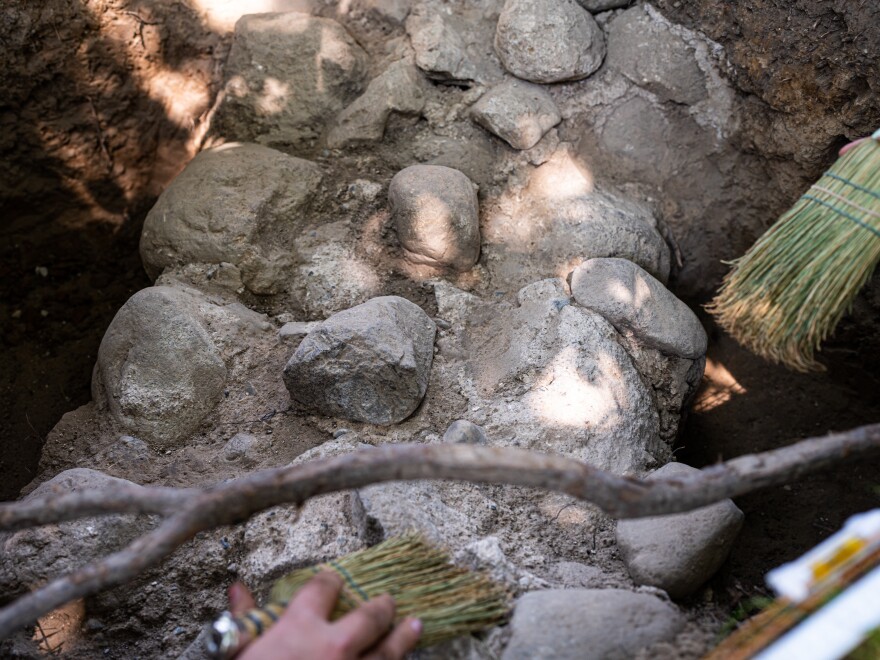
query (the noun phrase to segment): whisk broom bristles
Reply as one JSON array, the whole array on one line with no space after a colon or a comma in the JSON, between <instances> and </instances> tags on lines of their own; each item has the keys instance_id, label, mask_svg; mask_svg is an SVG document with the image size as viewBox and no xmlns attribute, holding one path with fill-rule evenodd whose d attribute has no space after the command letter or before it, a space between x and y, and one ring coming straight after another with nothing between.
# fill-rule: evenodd
<instances>
[{"instance_id":1,"label":"whisk broom bristles","mask_svg":"<svg viewBox=\"0 0 880 660\"><path fill-rule=\"evenodd\" d=\"M446 552L431 545L420 535L410 534L385 541L375 546L317 566L297 571L279 579L270 593L270 602L285 603L310 579L321 570L334 570L346 581L341 596L331 618L339 618L368 599L388 592L394 599L397 621L412 615L420 619L423 627L418 646L426 646L490 627L502 621L509 612L508 595L506 590L483 575L452 565Z\"/></svg>"},{"instance_id":2,"label":"whisk broom bristles","mask_svg":"<svg viewBox=\"0 0 880 660\"><path fill-rule=\"evenodd\" d=\"M718 295L707 308L717 319L720 325L738 341L762 357L800 371L821 370L825 368L815 360L815 353L851 307L858 292L870 278L880 257L880 136L880 131L848 151L755 244L742 258L734 261Z\"/></svg>"}]
</instances>

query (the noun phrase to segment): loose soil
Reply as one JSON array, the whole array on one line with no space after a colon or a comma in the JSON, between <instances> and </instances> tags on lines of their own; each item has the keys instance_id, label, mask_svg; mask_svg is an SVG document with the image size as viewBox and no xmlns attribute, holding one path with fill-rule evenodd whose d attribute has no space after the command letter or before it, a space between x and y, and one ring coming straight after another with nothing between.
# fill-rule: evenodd
<instances>
[{"instance_id":1,"label":"loose soil","mask_svg":"<svg viewBox=\"0 0 880 660\"><path fill-rule=\"evenodd\" d=\"M823 352L828 371L820 374L798 374L768 363L745 350L702 315L703 322L710 330L709 362L704 383L680 441L677 459L699 468L744 454L775 449L797 440L877 422L880 417L880 399L877 395L880 379L852 342L832 342ZM763 577L769 569L796 558L838 529L850 515L880 506L880 456L831 469L786 485L739 498L735 501L746 514L744 527L725 566L711 584L720 603L727 601L731 610L754 597L767 594ZM741 389L732 386L724 371L732 376Z\"/></svg>"},{"instance_id":2,"label":"loose soil","mask_svg":"<svg viewBox=\"0 0 880 660\"><path fill-rule=\"evenodd\" d=\"M0 8L0 83L5 91L0 103L0 240L0 432L0 499L13 498L35 475L43 438L63 414L89 401L91 371L102 335L114 314L131 294L150 284L139 261L138 244L143 219L159 193L192 156L200 122L216 90L230 37L210 30L187 3L171 1L92 0L88 2L8 0Z\"/></svg>"}]
</instances>

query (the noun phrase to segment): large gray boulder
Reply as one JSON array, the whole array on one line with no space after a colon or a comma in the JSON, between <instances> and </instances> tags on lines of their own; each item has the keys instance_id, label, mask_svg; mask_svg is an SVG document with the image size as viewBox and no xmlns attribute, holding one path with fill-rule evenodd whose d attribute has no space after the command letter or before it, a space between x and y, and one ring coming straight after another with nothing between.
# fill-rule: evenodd
<instances>
[{"instance_id":1,"label":"large gray boulder","mask_svg":"<svg viewBox=\"0 0 880 660\"><path fill-rule=\"evenodd\" d=\"M609 27L607 63L609 67L617 70L634 83L656 94L662 100L691 105L707 97L706 77L698 64L694 50L680 35L675 33L669 24L650 16L642 6L635 6L614 19Z\"/></svg>"},{"instance_id":2,"label":"large gray boulder","mask_svg":"<svg viewBox=\"0 0 880 660\"><path fill-rule=\"evenodd\" d=\"M474 380L463 383L473 401L479 396L481 413L471 419L482 426L493 442L573 457L619 474L639 472L655 461L668 461L668 448L657 445L658 417L653 398L611 324L598 314L571 304L562 279L547 279L525 287L518 294L519 306L479 304L461 337L466 361L462 370ZM437 305L443 310L449 305L441 293Z\"/></svg>"},{"instance_id":3,"label":"large gray boulder","mask_svg":"<svg viewBox=\"0 0 880 660\"><path fill-rule=\"evenodd\" d=\"M4 559L0 563L0 590L7 596L38 587L50 579L69 572L118 549L149 529L149 519L132 515L109 515L38 527L0 536L0 553ZM41 496L51 496L90 489L100 489L115 485L135 485L128 481L109 476L101 472L84 468L76 468L62 472L39 486L23 499L28 501Z\"/></svg>"},{"instance_id":4,"label":"large gray boulder","mask_svg":"<svg viewBox=\"0 0 880 660\"><path fill-rule=\"evenodd\" d=\"M303 507L291 506L277 507L254 516L245 525L243 538L245 551L240 566L240 577L253 588L259 585L266 586L286 573L329 560L360 549L364 546L363 533L352 511L358 509L357 492L348 491L311 498ZM355 451L359 448L357 442L343 438L329 441L298 456L292 463L298 465Z\"/></svg>"},{"instance_id":5,"label":"large gray boulder","mask_svg":"<svg viewBox=\"0 0 880 660\"><path fill-rule=\"evenodd\" d=\"M386 274L375 259L369 258L352 239L352 232L358 225L346 217L336 222L326 223L300 233L294 241L294 249L300 261L289 287L291 296L302 309L304 314L311 318L323 318L365 302L371 298L382 295Z\"/></svg>"},{"instance_id":6,"label":"large gray boulder","mask_svg":"<svg viewBox=\"0 0 880 660\"><path fill-rule=\"evenodd\" d=\"M92 379L92 395L99 406L108 408L112 417L133 434L154 446L170 446L196 429L203 418L222 397L228 371L219 349L201 323L196 310L201 301L194 295L174 288L159 286L141 290L129 299L117 313L102 339Z\"/></svg>"},{"instance_id":7,"label":"large gray boulder","mask_svg":"<svg viewBox=\"0 0 880 660\"><path fill-rule=\"evenodd\" d=\"M400 60L393 63L381 74L370 82L365 92L341 112L327 138L327 145L331 148L340 148L365 143L381 141L388 120L392 113L416 115L421 112L425 104L425 82L419 70L408 60Z\"/></svg>"},{"instance_id":8,"label":"large gray boulder","mask_svg":"<svg viewBox=\"0 0 880 660\"><path fill-rule=\"evenodd\" d=\"M233 42L226 65L225 95L211 128L225 138L257 142L269 145L288 145L299 148L312 148L328 122L362 92L367 70L367 55L341 25L333 20L295 12L244 15L236 24Z\"/></svg>"},{"instance_id":9,"label":"large gray boulder","mask_svg":"<svg viewBox=\"0 0 880 660\"><path fill-rule=\"evenodd\" d=\"M631 576L637 584L653 586L665 590L672 598L685 598L702 586L720 567L726 559L743 523L744 514L731 500L727 500L683 514L619 521L617 527L617 544ZM697 469L678 463L670 463L651 474L649 479L688 476L697 473Z\"/></svg>"},{"instance_id":10,"label":"large gray boulder","mask_svg":"<svg viewBox=\"0 0 880 660\"><path fill-rule=\"evenodd\" d=\"M292 257L265 238L276 234L281 227L299 225L322 178L319 168L312 163L260 145L231 143L199 153L164 191L146 218L140 244L140 251L146 271L154 280L166 268L196 263L235 265L241 272L241 280L247 288L258 294L276 293L284 288L284 273L292 267Z\"/></svg>"},{"instance_id":11,"label":"large gray boulder","mask_svg":"<svg viewBox=\"0 0 880 660\"><path fill-rule=\"evenodd\" d=\"M357 512L360 527L370 531L380 539L406 533L414 529L431 541L448 548L458 548L478 537L481 527L485 527L490 499L473 484L443 483L428 481L410 481L377 484L357 490L360 508Z\"/></svg>"},{"instance_id":12,"label":"large gray boulder","mask_svg":"<svg viewBox=\"0 0 880 660\"><path fill-rule=\"evenodd\" d=\"M480 247L479 214L476 188L467 176L454 168L432 165L414 165L398 172L389 184L388 198L398 237L409 259L414 262L459 271L466 271L473 267L479 256Z\"/></svg>"},{"instance_id":13,"label":"large gray boulder","mask_svg":"<svg viewBox=\"0 0 880 660\"><path fill-rule=\"evenodd\" d=\"M630 260L618 258L595 258L586 261L575 269L571 276L572 295L577 303L602 315L620 330L631 332L640 342L670 354L691 359L703 358L707 348L707 335L696 315L658 280Z\"/></svg>"},{"instance_id":14,"label":"large gray boulder","mask_svg":"<svg viewBox=\"0 0 880 660\"><path fill-rule=\"evenodd\" d=\"M517 601L510 626L512 633L501 660L534 660L540 658L559 660L629 660L641 649L653 643L671 640L684 626L685 619L674 606L650 594L632 592L619 589L573 589L529 592Z\"/></svg>"},{"instance_id":15,"label":"large gray boulder","mask_svg":"<svg viewBox=\"0 0 880 660\"><path fill-rule=\"evenodd\" d=\"M563 119L549 94L542 87L521 81L507 81L493 88L481 97L472 109L472 117L479 124L508 143L514 149L529 149L537 144L546 133Z\"/></svg>"},{"instance_id":16,"label":"large gray boulder","mask_svg":"<svg viewBox=\"0 0 880 660\"><path fill-rule=\"evenodd\" d=\"M491 272L496 285L512 291L538 279L568 275L569 269L587 259L597 257L619 257L635 262L664 283L669 276L670 262L669 248L657 228L657 221L649 208L612 192L596 188L588 171L579 171L580 163L560 151L534 171L526 188L516 197L496 205L481 223L483 262Z\"/></svg>"},{"instance_id":17,"label":"large gray boulder","mask_svg":"<svg viewBox=\"0 0 880 660\"><path fill-rule=\"evenodd\" d=\"M550 83L582 79L596 71L602 63L606 50L604 34L592 16L573 0L507 0L498 20L494 44L496 52L506 69L515 76L537 83Z\"/></svg>"},{"instance_id":18,"label":"large gray boulder","mask_svg":"<svg viewBox=\"0 0 880 660\"><path fill-rule=\"evenodd\" d=\"M303 406L325 415L387 426L399 422L411 414L421 401L426 391L433 357L433 344L436 328L433 321L414 303L395 296L380 297L331 316L303 340L284 369L284 380L293 400Z\"/></svg>"}]
</instances>

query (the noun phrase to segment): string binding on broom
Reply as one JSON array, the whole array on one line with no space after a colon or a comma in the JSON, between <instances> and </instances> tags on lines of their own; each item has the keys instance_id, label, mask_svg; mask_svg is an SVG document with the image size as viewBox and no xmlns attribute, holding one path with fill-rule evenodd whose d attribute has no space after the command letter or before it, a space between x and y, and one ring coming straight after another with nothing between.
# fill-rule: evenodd
<instances>
[{"instance_id":1,"label":"string binding on broom","mask_svg":"<svg viewBox=\"0 0 880 660\"><path fill-rule=\"evenodd\" d=\"M880 258L880 135L880 130L844 154L755 244L743 257L732 262L733 268L727 275L717 296L707 308L717 319L719 325L745 346L762 357L800 371L820 370L824 368L815 358L815 353L851 307L858 292L870 278Z\"/></svg>"}]
</instances>

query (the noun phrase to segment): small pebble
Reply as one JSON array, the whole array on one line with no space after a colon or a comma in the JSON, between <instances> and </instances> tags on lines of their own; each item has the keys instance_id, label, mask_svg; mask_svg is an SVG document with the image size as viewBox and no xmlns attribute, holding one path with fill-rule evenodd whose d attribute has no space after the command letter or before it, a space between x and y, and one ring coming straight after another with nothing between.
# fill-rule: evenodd
<instances>
[{"instance_id":1,"label":"small pebble","mask_svg":"<svg viewBox=\"0 0 880 660\"><path fill-rule=\"evenodd\" d=\"M486 445L488 442L485 432L481 427L467 420L455 420L447 429L443 437L443 442L450 443L482 445Z\"/></svg>"},{"instance_id":2,"label":"small pebble","mask_svg":"<svg viewBox=\"0 0 880 660\"><path fill-rule=\"evenodd\" d=\"M94 618L90 618L85 622L84 627L87 630L91 632L102 630L106 626L99 620Z\"/></svg>"},{"instance_id":3,"label":"small pebble","mask_svg":"<svg viewBox=\"0 0 880 660\"><path fill-rule=\"evenodd\" d=\"M237 433L228 441L224 447L223 452L224 459L228 461L234 461L246 457L256 442L256 438L252 435L245 433Z\"/></svg>"},{"instance_id":4,"label":"small pebble","mask_svg":"<svg viewBox=\"0 0 880 660\"><path fill-rule=\"evenodd\" d=\"M300 339L311 332L320 325L320 322L287 322L278 330L278 335L281 340L291 340Z\"/></svg>"}]
</instances>

